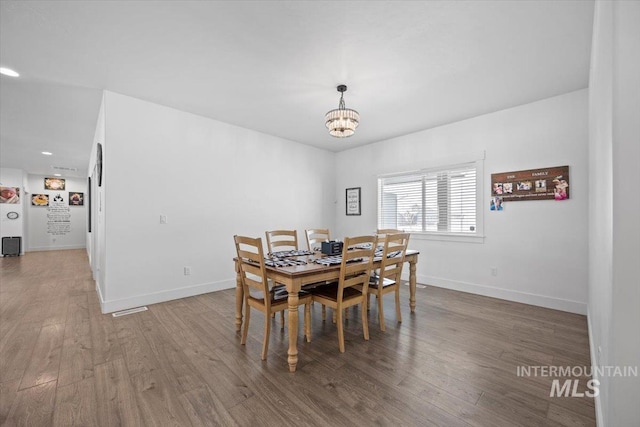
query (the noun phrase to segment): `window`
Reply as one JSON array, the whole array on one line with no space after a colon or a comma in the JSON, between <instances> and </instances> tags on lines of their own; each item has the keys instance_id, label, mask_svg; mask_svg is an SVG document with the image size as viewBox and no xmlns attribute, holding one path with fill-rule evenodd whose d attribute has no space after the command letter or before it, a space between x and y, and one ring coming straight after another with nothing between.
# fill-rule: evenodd
<instances>
[{"instance_id":1,"label":"window","mask_svg":"<svg viewBox=\"0 0 640 427\"><path fill-rule=\"evenodd\" d=\"M378 228L386 228L399 229L416 233L450 235L480 236L481 210L478 201L479 189L478 176L481 172L481 162L477 161L458 165L410 172L382 177L378 178Z\"/></svg>"}]
</instances>

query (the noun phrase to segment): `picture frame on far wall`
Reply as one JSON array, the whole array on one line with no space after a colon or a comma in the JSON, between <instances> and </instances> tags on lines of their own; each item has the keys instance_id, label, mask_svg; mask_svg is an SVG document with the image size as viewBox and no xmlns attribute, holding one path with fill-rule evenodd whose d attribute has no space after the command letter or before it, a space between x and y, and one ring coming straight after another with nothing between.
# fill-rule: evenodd
<instances>
[{"instance_id":1,"label":"picture frame on far wall","mask_svg":"<svg viewBox=\"0 0 640 427\"><path fill-rule=\"evenodd\" d=\"M84 206L84 193L78 192L70 192L69 195L69 206Z\"/></svg>"},{"instance_id":2,"label":"picture frame on far wall","mask_svg":"<svg viewBox=\"0 0 640 427\"><path fill-rule=\"evenodd\" d=\"M47 190L51 190L56 191L65 190L66 184L66 183L65 179L61 178L53 178L49 177L44 179L44 189Z\"/></svg>"},{"instance_id":3,"label":"picture frame on far wall","mask_svg":"<svg viewBox=\"0 0 640 427\"><path fill-rule=\"evenodd\" d=\"M47 194L33 194L31 197L31 206L49 206L49 195Z\"/></svg>"},{"instance_id":4,"label":"picture frame on far wall","mask_svg":"<svg viewBox=\"0 0 640 427\"><path fill-rule=\"evenodd\" d=\"M361 215L361 187L356 187L354 188L346 188L346 216L357 216Z\"/></svg>"}]
</instances>

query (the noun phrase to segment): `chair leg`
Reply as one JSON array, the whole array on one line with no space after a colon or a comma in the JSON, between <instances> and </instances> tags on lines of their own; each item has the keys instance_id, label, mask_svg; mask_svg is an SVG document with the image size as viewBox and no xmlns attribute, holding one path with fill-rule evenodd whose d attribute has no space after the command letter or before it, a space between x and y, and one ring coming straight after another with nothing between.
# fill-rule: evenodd
<instances>
[{"instance_id":1,"label":"chair leg","mask_svg":"<svg viewBox=\"0 0 640 427\"><path fill-rule=\"evenodd\" d=\"M397 320L400 324L402 321L402 319L400 307L400 291L399 287L396 287L395 296L396 310Z\"/></svg>"},{"instance_id":2,"label":"chair leg","mask_svg":"<svg viewBox=\"0 0 640 427\"><path fill-rule=\"evenodd\" d=\"M349 310L350 309L346 308L344 310L344 316L345 320L349 319Z\"/></svg>"},{"instance_id":3,"label":"chair leg","mask_svg":"<svg viewBox=\"0 0 640 427\"><path fill-rule=\"evenodd\" d=\"M270 334L270 330L271 322L267 319L265 319L265 323L264 338L262 351L261 360L266 360L268 348Z\"/></svg>"},{"instance_id":4,"label":"chair leg","mask_svg":"<svg viewBox=\"0 0 640 427\"><path fill-rule=\"evenodd\" d=\"M368 324L367 311L363 309L362 312L362 318L363 332L364 338L365 340L369 340L369 331Z\"/></svg>"},{"instance_id":5,"label":"chair leg","mask_svg":"<svg viewBox=\"0 0 640 427\"><path fill-rule=\"evenodd\" d=\"M281 316L281 330L284 330L285 324L285 310L283 310L279 313L281 313L280 318Z\"/></svg>"},{"instance_id":6,"label":"chair leg","mask_svg":"<svg viewBox=\"0 0 640 427\"><path fill-rule=\"evenodd\" d=\"M323 303L322 307L321 312L322 310L322 320L325 321L326 321L326 307Z\"/></svg>"},{"instance_id":7,"label":"chair leg","mask_svg":"<svg viewBox=\"0 0 640 427\"><path fill-rule=\"evenodd\" d=\"M333 323L335 324L337 320L337 318L336 311L338 311L334 309L333 312L333 316L332 314L333 319Z\"/></svg>"},{"instance_id":8,"label":"chair leg","mask_svg":"<svg viewBox=\"0 0 640 427\"><path fill-rule=\"evenodd\" d=\"M336 318L337 323L338 335L339 347L339 351L342 353L346 352L345 351L344 337L343 322L342 315L342 311L341 309L337 309L333 311L336 313L337 320Z\"/></svg>"},{"instance_id":9,"label":"chair leg","mask_svg":"<svg viewBox=\"0 0 640 427\"><path fill-rule=\"evenodd\" d=\"M241 344L245 346L248 333L249 324L250 318L250 307L247 300L246 302L245 300L245 307L244 311L245 313L245 317L242 334L241 339Z\"/></svg>"},{"instance_id":10,"label":"chair leg","mask_svg":"<svg viewBox=\"0 0 640 427\"><path fill-rule=\"evenodd\" d=\"M370 295L368 292L366 297L367 303L367 311L371 310L370 309Z\"/></svg>"},{"instance_id":11,"label":"chair leg","mask_svg":"<svg viewBox=\"0 0 640 427\"><path fill-rule=\"evenodd\" d=\"M304 309L304 326L306 338L307 342L311 342L311 303L306 303Z\"/></svg>"},{"instance_id":12,"label":"chair leg","mask_svg":"<svg viewBox=\"0 0 640 427\"><path fill-rule=\"evenodd\" d=\"M381 331L385 331L386 330L385 326L383 308L383 300L382 295L377 295L378 308L379 316L379 322Z\"/></svg>"}]
</instances>

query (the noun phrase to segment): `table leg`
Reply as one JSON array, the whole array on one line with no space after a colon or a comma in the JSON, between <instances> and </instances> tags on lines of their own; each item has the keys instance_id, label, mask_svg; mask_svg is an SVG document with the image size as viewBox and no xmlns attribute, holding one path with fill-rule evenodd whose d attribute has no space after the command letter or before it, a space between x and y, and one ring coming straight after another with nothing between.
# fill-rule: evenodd
<instances>
[{"instance_id":1,"label":"table leg","mask_svg":"<svg viewBox=\"0 0 640 427\"><path fill-rule=\"evenodd\" d=\"M239 265L236 261L236 310L235 321L236 331L240 331L242 326L243 314L242 312L243 308L243 300L244 294L243 292L242 281L239 269Z\"/></svg>"},{"instance_id":2,"label":"table leg","mask_svg":"<svg viewBox=\"0 0 640 427\"><path fill-rule=\"evenodd\" d=\"M410 309L411 313L415 312L416 304L416 262L410 262L409 266L410 268L410 278L409 282L410 290Z\"/></svg>"},{"instance_id":3,"label":"table leg","mask_svg":"<svg viewBox=\"0 0 640 427\"><path fill-rule=\"evenodd\" d=\"M298 328L298 292L292 292L290 291L288 295L288 324L289 338L288 361L290 372L295 372L298 360L297 342Z\"/></svg>"}]
</instances>

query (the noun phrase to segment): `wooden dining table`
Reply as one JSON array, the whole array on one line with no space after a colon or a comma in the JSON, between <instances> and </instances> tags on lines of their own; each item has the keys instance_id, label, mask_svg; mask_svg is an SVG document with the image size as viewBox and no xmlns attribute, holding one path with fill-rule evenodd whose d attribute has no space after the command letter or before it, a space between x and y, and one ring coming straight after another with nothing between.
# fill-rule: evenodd
<instances>
[{"instance_id":1,"label":"wooden dining table","mask_svg":"<svg viewBox=\"0 0 640 427\"><path fill-rule=\"evenodd\" d=\"M288 335L289 339L288 362L290 372L295 372L298 360L297 340L298 332L298 294L303 285L327 281L338 281L341 265L333 265L327 266L313 262L315 258L322 257L322 254L304 256L295 258L304 260L307 264L284 267L278 267L266 266L267 277L276 283L285 285L288 293ZM415 250L407 250L405 260L409 265L410 312L415 312L416 302L416 268L419 252ZM243 319L243 300L244 296L238 260L234 258L235 266L237 275L236 280L236 313L235 320L236 332L241 330ZM379 268L381 260L373 262L373 269Z\"/></svg>"}]
</instances>

